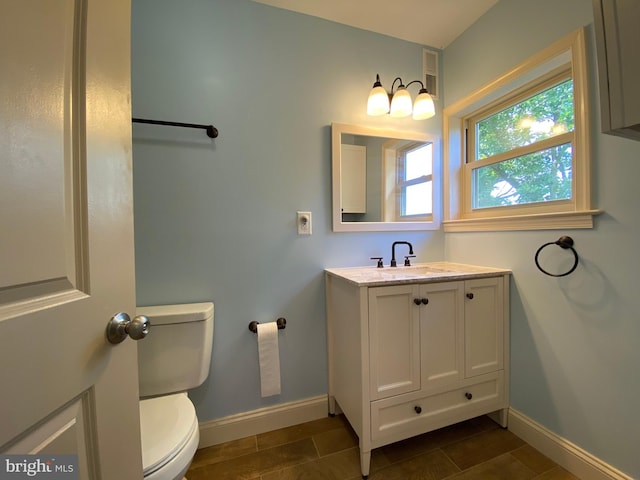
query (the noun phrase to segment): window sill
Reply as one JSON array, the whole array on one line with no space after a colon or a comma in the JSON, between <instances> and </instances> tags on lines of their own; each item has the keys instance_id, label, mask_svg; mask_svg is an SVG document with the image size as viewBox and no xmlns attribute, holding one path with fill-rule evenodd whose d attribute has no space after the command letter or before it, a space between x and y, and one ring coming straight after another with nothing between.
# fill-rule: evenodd
<instances>
[{"instance_id":1,"label":"window sill","mask_svg":"<svg viewBox=\"0 0 640 480\"><path fill-rule=\"evenodd\" d=\"M586 210L585 211L539 214L520 216L513 216L482 218L447 220L442 222L444 231L449 232L498 231L521 230L571 229L588 229L593 228L593 217L601 213L601 210Z\"/></svg>"}]
</instances>

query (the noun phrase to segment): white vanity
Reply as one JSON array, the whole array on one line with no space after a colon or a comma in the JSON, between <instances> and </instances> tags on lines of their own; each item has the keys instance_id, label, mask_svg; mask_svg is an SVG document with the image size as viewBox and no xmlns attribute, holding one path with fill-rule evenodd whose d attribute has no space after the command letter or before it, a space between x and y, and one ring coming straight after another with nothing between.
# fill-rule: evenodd
<instances>
[{"instance_id":1,"label":"white vanity","mask_svg":"<svg viewBox=\"0 0 640 480\"><path fill-rule=\"evenodd\" d=\"M368 476L372 449L474 417L496 411L494 418L505 428L507 419L509 366L509 270L440 262L406 267L371 267L325 269L327 302L329 371L329 412L335 413L337 403L358 436L363 477Z\"/></svg>"}]
</instances>

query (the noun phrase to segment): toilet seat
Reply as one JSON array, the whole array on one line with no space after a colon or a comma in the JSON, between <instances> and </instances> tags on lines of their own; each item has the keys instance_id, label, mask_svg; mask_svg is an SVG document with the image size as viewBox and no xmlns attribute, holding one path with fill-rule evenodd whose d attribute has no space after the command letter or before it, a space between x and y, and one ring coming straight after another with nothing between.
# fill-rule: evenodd
<instances>
[{"instance_id":1,"label":"toilet seat","mask_svg":"<svg viewBox=\"0 0 640 480\"><path fill-rule=\"evenodd\" d=\"M176 394L141 400L139 403L140 409L141 434L144 478L150 480L171 480L182 477L188 468L197 448L199 439L198 423L194 406L185 393Z\"/></svg>"}]
</instances>

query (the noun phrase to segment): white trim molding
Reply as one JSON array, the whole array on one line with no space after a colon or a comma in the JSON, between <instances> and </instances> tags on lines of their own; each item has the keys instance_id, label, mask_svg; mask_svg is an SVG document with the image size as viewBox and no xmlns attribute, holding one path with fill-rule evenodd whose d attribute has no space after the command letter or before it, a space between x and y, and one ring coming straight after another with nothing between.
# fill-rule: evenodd
<instances>
[{"instance_id":1,"label":"white trim molding","mask_svg":"<svg viewBox=\"0 0 640 480\"><path fill-rule=\"evenodd\" d=\"M199 449L254 435L315 420L328 416L328 395L317 396L299 401L276 405L200 423L199 428L200 434Z\"/></svg>"},{"instance_id":2,"label":"white trim molding","mask_svg":"<svg viewBox=\"0 0 640 480\"><path fill-rule=\"evenodd\" d=\"M508 429L536 449L579 478L593 480L632 480L634 479L601 460L564 438L559 436L516 410L509 408Z\"/></svg>"},{"instance_id":3,"label":"white trim molding","mask_svg":"<svg viewBox=\"0 0 640 480\"><path fill-rule=\"evenodd\" d=\"M590 127L588 98L585 30L581 28L561 39L443 110L443 146L444 214L442 223L445 232L528 230L574 228L593 228L593 217L601 212L591 208L591 182ZM488 162L497 161L497 157L466 163L468 141L473 144L473 138L467 138L467 130L473 127L468 125L492 108L498 108L498 102L513 100L513 96L527 92L533 93L532 86L565 73L569 69L573 80L575 132L565 138L553 137L559 141L571 141L573 150L572 181L572 194L570 199L486 208L474 208L472 204L473 171Z\"/></svg>"}]
</instances>

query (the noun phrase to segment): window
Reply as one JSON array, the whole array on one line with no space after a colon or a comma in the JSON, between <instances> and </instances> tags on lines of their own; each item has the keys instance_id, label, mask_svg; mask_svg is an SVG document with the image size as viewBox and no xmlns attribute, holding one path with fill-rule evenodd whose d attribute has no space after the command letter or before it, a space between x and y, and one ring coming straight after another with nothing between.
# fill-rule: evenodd
<instances>
[{"instance_id":1,"label":"window","mask_svg":"<svg viewBox=\"0 0 640 480\"><path fill-rule=\"evenodd\" d=\"M518 98L500 104L468 119L466 123L468 132L466 169L471 181L471 210L569 200L572 196L572 147L575 129L573 83L569 72L563 72L560 76L527 89L525 98Z\"/></svg>"},{"instance_id":2,"label":"window","mask_svg":"<svg viewBox=\"0 0 640 480\"><path fill-rule=\"evenodd\" d=\"M415 144L399 151L397 166L397 190L400 194L400 200L397 214L399 218L418 218L432 215L433 209L433 180L432 176L433 158L433 147L431 143L425 144Z\"/></svg>"},{"instance_id":3,"label":"window","mask_svg":"<svg viewBox=\"0 0 640 480\"><path fill-rule=\"evenodd\" d=\"M382 145L383 169L383 219L388 222L432 222L434 217L434 206L436 193L434 189L434 143L428 140L419 142L400 139L390 139Z\"/></svg>"},{"instance_id":4,"label":"window","mask_svg":"<svg viewBox=\"0 0 640 480\"><path fill-rule=\"evenodd\" d=\"M584 33L579 31L553 45L507 74L445 110L445 159L449 175L445 189L450 200L444 231L556 228L590 228L595 211L590 210L588 122Z\"/></svg>"}]
</instances>

